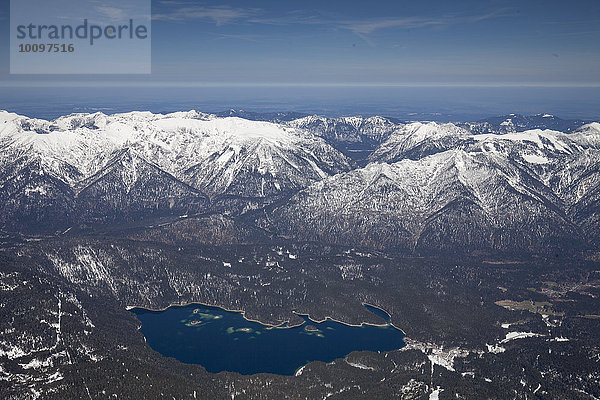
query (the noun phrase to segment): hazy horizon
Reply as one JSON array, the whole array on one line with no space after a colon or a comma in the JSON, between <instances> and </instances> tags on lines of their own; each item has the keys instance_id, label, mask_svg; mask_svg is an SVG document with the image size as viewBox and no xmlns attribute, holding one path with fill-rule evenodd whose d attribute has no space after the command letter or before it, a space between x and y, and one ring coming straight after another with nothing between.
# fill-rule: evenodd
<instances>
[{"instance_id":1,"label":"hazy horizon","mask_svg":"<svg viewBox=\"0 0 600 400\"><path fill-rule=\"evenodd\" d=\"M600 31L596 23L600 15L600 3L593 1L570 3L559 1L465 1L460 4L438 0L423 2L394 2L375 0L367 4L337 0L325 2L309 0L301 3L231 0L227 2L152 0L152 73L148 75L10 75L8 57L0 62L0 84L17 86L84 85L136 84L141 86L166 85L373 85L528 85L551 86L600 86ZM111 20L127 11L92 0L90 8ZM7 51L9 43L9 23L2 23L0 30L0 51ZM8 1L0 3L0 21L9 21Z\"/></svg>"},{"instance_id":2,"label":"hazy horizon","mask_svg":"<svg viewBox=\"0 0 600 400\"><path fill-rule=\"evenodd\" d=\"M134 111L170 112L194 109L206 112L216 112L232 109L260 112L295 112L328 116L353 115L381 115L408 120L464 121L514 113L528 115L547 113L566 119L600 120L600 88L537 87L297 87L203 87L181 88L158 87L154 88L102 87L88 87L4 88L0 103L0 108L32 117L51 119L74 112L90 112L101 111L107 113Z\"/></svg>"}]
</instances>

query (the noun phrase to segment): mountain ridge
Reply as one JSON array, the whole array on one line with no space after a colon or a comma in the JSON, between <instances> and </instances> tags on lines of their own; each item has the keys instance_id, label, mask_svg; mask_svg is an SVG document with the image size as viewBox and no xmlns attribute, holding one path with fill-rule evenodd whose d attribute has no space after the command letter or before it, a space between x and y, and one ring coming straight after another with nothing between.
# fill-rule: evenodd
<instances>
[{"instance_id":1,"label":"mountain ridge","mask_svg":"<svg viewBox=\"0 0 600 400\"><path fill-rule=\"evenodd\" d=\"M381 117L345 117L330 119L311 115L279 122L253 121L233 116L220 117L192 110L162 115L149 112L75 114L47 122L0 111L0 165L4 166L0 187L7 195L2 205L5 212L2 228L11 231L29 228L32 217L41 232L49 233L80 225L135 223L169 216L174 222L182 215L225 216L232 236L221 239L236 242L235 232L248 232L248 228L233 228L238 219L241 226L253 226L271 236L379 248L394 248L411 253L439 251L492 251L555 252L567 248L578 252L598 242L600 181L600 123L587 123L567 132L545 129L489 132L490 122L484 122L488 133L461 123L401 122ZM367 153L362 163L343 155L353 148ZM523 119L539 125L539 119L556 125L557 118L543 115ZM494 120L499 127L505 121L500 116ZM177 227L173 224L171 234L177 236Z\"/></svg>"}]
</instances>

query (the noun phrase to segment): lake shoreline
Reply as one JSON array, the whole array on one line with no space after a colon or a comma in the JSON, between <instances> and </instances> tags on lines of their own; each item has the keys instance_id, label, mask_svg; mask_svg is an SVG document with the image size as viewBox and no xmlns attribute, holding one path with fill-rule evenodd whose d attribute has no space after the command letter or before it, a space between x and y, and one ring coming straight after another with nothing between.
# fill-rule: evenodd
<instances>
[{"instance_id":1,"label":"lake shoreline","mask_svg":"<svg viewBox=\"0 0 600 400\"><path fill-rule=\"evenodd\" d=\"M303 314L293 310L292 311L298 318L301 322L290 326L289 321L285 321L276 325L272 324L264 323L260 321L247 318L244 311L238 310L228 309L224 307L212 305L200 302L183 303L171 304L164 307L153 307L127 306L126 309L133 312L141 323L138 327L138 331L141 331L147 344L164 356L175 358L183 363L201 365L211 374L217 374L223 372L230 372L239 373L243 375L250 375L266 373L289 376L299 376L307 365L315 361L332 362L338 359L342 359L354 351L374 351L379 352L398 351L407 346L405 333L391 323L391 316L384 309L367 303L361 303L369 311L389 322L383 324L362 322L359 324L347 323L328 316L322 319L317 319L307 314ZM300 338L307 338L303 334L306 329L302 330L302 326L306 326L311 327L312 322L320 328L315 329L316 333L323 332L338 323L338 329L347 329L362 328L351 336L342 334L344 346L350 346L339 354L333 354L326 356L315 354L309 355L311 350L319 349L320 345L314 343L309 346L310 349L307 353L308 347L300 353L304 355L295 361L301 361L293 364L293 370L287 367L282 370L276 368L270 367L261 370L258 367L254 370L246 365L237 368L232 365L227 366L216 363L217 367L211 362L219 358L207 359L188 357L188 349L183 353L176 353L180 350L176 344L165 345L165 343L172 343L165 336L161 337L159 332L159 341L157 342L156 329L161 333L164 329L164 319L158 325L154 322L149 326L148 331L142 331L142 325L146 326L147 322L153 320L147 318L166 318L169 323L183 322L186 326L190 326L188 318L181 319L184 314L196 314L196 307L200 308L205 307L203 312L215 315L221 312L228 313L239 321L236 326L233 320L225 322L225 325L221 326L219 332L223 331L224 327L229 326L229 324L237 328L227 328L227 333L232 333L244 330L238 329L240 326L244 327L246 323L259 325L261 328L247 328L246 332L253 333L253 329L259 331L262 329L264 334L269 331L276 336L268 336L268 340L269 346L281 339L273 339L282 337L283 331L290 331L294 335L298 335L297 329L301 329L300 336L292 336L298 338L301 347L307 345L306 340ZM241 336L232 340L248 340L257 339L254 337ZM394 346L389 346L390 334L396 338ZM148 341L147 335L154 337L152 346ZM221 340L212 337L212 343L221 343ZM227 344L227 348L235 348L234 341L230 344ZM244 350L238 349L235 354L244 354ZM381 340L371 341L376 337L382 338ZM325 345L325 348L330 349L332 345ZM321 339L327 336L317 334ZM380 343L374 346L366 343ZM365 337L371 338L365 343ZM292 359L296 358L297 354L293 354ZM166 314L161 313L166 312L170 313L170 317ZM183 335L180 340L185 340ZM382 332L377 328L383 328ZM155 334L151 333L154 328ZM264 343L257 345L264 346ZM313 336L309 331L309 336ZM287 345L283 345L284 350ZM173 316L178 316L174 319L173 320ZM276 340L272 343L270 340ZM282 361L273 361L276 363ZM346 328L339 328L342 326Z\"/></svg>"},{"instance_id":2,"label":"lake shoreline","mask_svg":"<svg viewBox=\"0 0 600 400\"><path fill-rule=\"evenodd\" d=\"M258 323L271 329L277 328L280 329L293 328L304 325L306 322L304 321L298 324L290 325L290 320L283 321L277 325L246 317L246 311L237 309L229 309L225 307L201 302L191 302L187 303L173 303L161 308L153 308L142 306L131 306L129 305L125 307L128 312L135 308L142 309L147 311L160 312L164 311L172 307L187 307L193 305L198 305L217 308L229 312L240 313L244 319L250 322ZM393 324L391 320L391 315L384 309L378 306L364 302L360 303L364 306L366 305L380 310L387 314L389 318L389 322L385 324L380 324L364 322L357 324L350 323L339 320L330 316L326 316L321 320L311 318L309 314L305 314L292 310L291 312L301 317L305 317L310 321L319 324L327 321L327 320L348 326L353 327L373 326L378 327L392 326L394 328L402 332L405 337L406 333L400 328Z\"/></svg>"}]
</instances>

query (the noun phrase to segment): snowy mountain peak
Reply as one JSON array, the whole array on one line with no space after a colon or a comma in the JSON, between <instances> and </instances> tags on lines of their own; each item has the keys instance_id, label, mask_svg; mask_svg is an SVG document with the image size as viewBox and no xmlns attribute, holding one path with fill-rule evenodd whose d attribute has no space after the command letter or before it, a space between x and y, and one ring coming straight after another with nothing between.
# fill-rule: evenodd
<instances>
[{"instance_id":1,"label":"snowy mountain peak","mask_svg":"<svg viewBox=\"0 0 600 400\"><path fill-rule=\"evenodd\" d=\"M293 190L297 190L333 174L351 169L347 158L320 138L296 128L268 122L248 120L236 117L221 118L192 110L163 115L146 112L133 112L110 115L100 113L86 114L73 114L48 121L17 116L7 113L0 114L7 121L0 125L0 164L6 170L15 169L14 173L0 178L1 185L33 159L39 160L39 167L78 193L85 186L87 193L101 193L110 204L110 186L114 186L115 197L121 192L129 193L137 182L147 174L157 176L168 187L189 188L216 198L224 196L236 196L241 204L253 200L270 201ZM87 189L97 181L96 176L104 176L102 192Z\"/></svg>"},{"instance_id":2,"label":"snowy mountain peak","mask_svg":"<svg viewBox=\"0 0 600 400\"><path fill-rule=\"evenodd\" d=\"M600 133L600 123L596 122L591 122L593 123L586 124L577 129L576 133L579 133L589 135L599 135Z\"/></svg>"},{"instance_id":3,"label":"snowy mountain peak","mask_svg":"<svg viewBox=\"0 0 600 400\"><path fill-rule=\"evenodd\" d=\"M19 115L14 113L9 112L5 110L0 110L0 124L5 124L19 118L24 118Z\"/></svg>"}]
</instances>

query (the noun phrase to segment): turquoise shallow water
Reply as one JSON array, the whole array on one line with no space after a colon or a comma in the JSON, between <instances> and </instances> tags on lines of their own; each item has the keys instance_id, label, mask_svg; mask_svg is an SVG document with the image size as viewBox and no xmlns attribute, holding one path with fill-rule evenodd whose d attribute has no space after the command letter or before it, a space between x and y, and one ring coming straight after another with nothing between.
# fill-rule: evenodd
<instances>
[{"instance_id":1,"label":"turquoise shallow water","mask_svg":"<svg viewBox=\"0 0 600 400\"><path fill-rule=\"evenodd\" d=\"M359 327L350 326L329 320L319 323L313 322L304 317L304 325L291 328L272 328L256 322L246 320L240 312L233 312L214 307L196 304L185 306L174 306L162 311L152 311L139 308L132 309L142 324L141 331L152 348L163 355L187 363L200 364L210 372L231 371L247 374L267 372L292 376L297 369L311 361L320 361L329 362L346 355L353 351L367 350L374 351L387 351L400 348L405 345L402 332L391 325L381 326L364 325ZM372 311L389 322L389 316L383 311L370 306L365 306Z\"/></svg>"}]
</instances>

